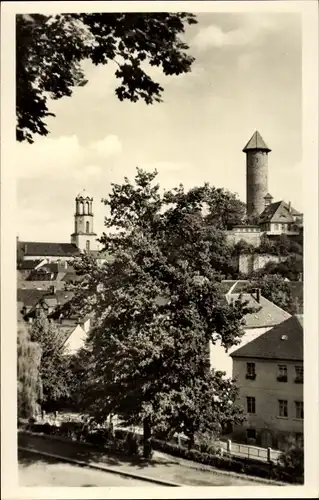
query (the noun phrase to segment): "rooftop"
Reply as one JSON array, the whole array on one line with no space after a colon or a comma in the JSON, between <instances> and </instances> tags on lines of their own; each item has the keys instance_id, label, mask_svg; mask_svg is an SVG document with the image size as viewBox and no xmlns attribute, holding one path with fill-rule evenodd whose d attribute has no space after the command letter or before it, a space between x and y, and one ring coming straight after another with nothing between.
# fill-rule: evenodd
<instances>
[{"instance_id":1,"label":"rooftop","mask_svg":"<svg viewBox=\"0 0 319 500\"><path fill-rule=\"evenodd\" d=\"M228 303L238 300L240 296L243 302L248 302L247 307L259 309L256 313L247 313L244 318L245 322L244 328L250 329L254 328L271 327L276 325L291 317L291 315L261 295L259 303L257 300L251 293L226 293L226 299Z\"/></svg>"},{"instance_id":2,"label":"rooftop","mask_svg":"<svg viewBox=\"0 0 319 500\"><path fill-rule=\"evenodd\" d=\"M19 242L19 247L23 252L25 256L40 256L69 257L73 257L80 254L80 252L76 245L71 243L42 242Z\"/></svg>"},{"instance_id":3,"label":"rooftop","mask_svg":"<svg viewBox=\"0 0 319 500\"><path fill-rule=\"evenodd\" d=\"M267 222L272 222L277 223L286 222L290 223L295 221L293 216L303 215L288 204L283 200L272 203L265 207L264 211L260 214L260 223Z\"/></svg>"},{"instance_id":4,"label":"rooftop","mask_svg":"<svg viewBox=\"0 0 319 500\"><path fill-rule=\"evenodd\" d=\"M257 130L252 136L248 142L243 150L243 152L247 152L253 150L262 150L268 152L272 151L270 150L266 144L260 134Z\"/></svg>"},{"instance_id":5,"label":"rooftop","mask_svg":"<svg viewBox=\"0 0 319 500\"><path fill-rule=\"evenodd\" d=\"M84 189L79 193L77 194L76 199L80 199L80 198L93 200L93 198L91 194Z\"/></svg>"},{"instance_id":6,"label":"rooftop","mask_svg":"<svg viewBox=\"0 0 319 500\"><path fill-rule=\"evenodd\" d=\"M303 361L303 315L296 315L289 318L277 325L273 328L235 351L230 355L235 358L237 357L282 360Z\"/></svg>"}]
</instances>

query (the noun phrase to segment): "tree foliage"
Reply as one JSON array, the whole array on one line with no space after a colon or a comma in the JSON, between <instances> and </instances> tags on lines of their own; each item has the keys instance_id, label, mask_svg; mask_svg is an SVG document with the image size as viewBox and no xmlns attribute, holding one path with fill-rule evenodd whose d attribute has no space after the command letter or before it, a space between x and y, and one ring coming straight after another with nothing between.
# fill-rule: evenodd
<instances>
[{"instance_id":1,"label":"tree foliage","mask_svg":"<svg viewBox=\"0 0 319 500\"><path fill-rule=\"evenodd\" d=\"M24 323L22 318L19 318L18 325L17 348L17 362L18 400L18 418L34 418L38 411L42 393L41 388L40 369L41 349L38 343L31 342L27 328Z\"/></svg>"},{"instance_id":2,"label":"tree foliage","mask_svg":"<svg viewBox=\"0 0 319 500\"><path fill-rule=\"evenodd\" d=\"M297 297L294 297L290 284L282 278L284 277L277 274L266 274L266 275L255 277L251 280L251 291L259 287L262 295L269 300L291 314L297 314L302 313L302 306Z\"/></svg>"},{"instance_id":3,"label":"tree foliage","mask_svg":"<svg viewBox=\"0 0 319 500\"><path fill-rule=\"evenodd\" d=\"M75 264L83 278L76 292L73 307L84 313L95 310L96 324L90 335L88 345L91 350L90 376L86 382L85 401L89 412L98 420L104 420L110 414L118 414L129 424L146 424L156 435L167 436L175 432L183 432L192 440L195 434L205 429L215 431L232 422L240 422L243 418L241 409L235 405L236 387L220 373L213 374L210 370L209 341L216 342L219 338L223 346L227 348L238 342L243 333L242 318L249 309L240 301L230 304L224 300L220 284L230 251L220 225L207 224L203 208L212 192L215 197L214 210L218 211L217 190L206 185L186 192L182 186L161 195L159 185L153 184L157 172L147 173L138 169L134 184L127 179L122 185L113 184L111 194L104 201L110 212L105 222L109 232L102 235L101 242L113 258L101 265L97 263L87 254ZM222 203L228 194L219 189L218 196Z\"/></svg>"},{"instance_id":4,"label":"tree foliage","mask_svg":"<svg viewBox=\"0 0 319 500\"><path fill-rule=\"evenodd\" d=\"M148 104L161 101L163 89L146 71L146 64L161 68L165 75L176 75L189 72L194 59L187 54L188 47L179 36L184 33L185 25L197 23L195 17L188 13L112 13L66 14L47 16L41 14L25 15L16 15L16 58L17 86L16 90L17 140L32 143L35 134L47 135L46 118L55 115L48 109L48 97L55 100L67 96L71 96L75 86L84 86L87 82L81 64L84 59L90 60L96 65L104 65L112 61L116 64L115 77L120 80L115 92L120 101L127 99L133 102L142 99Z\"/></svg>"},{"instance_id":5,"label":"tree foliage","mask_svg":"<svg viewBox=\"0 0 319 500\"><path fill-rule=\"evenodd\" d=\"M303 482L304 478L304 449L303 445L299 444L293 444L288 447L288 449L281 454L278 459L278 465L288 474L296 478L297 478Z\"/></svg>"},{"instance_id":6,"label":"tree foliage","mask_svg":"<svg viewBox=\"0 0 319 500\"><path fill-rule=\"evenodd\" d=\"M43 311L40 311L34 321L30 332L32 341L37 342L41 347L42 355L40 365L40 373L42 385L43 397L43 406L48 409L53 409L60 399L69 396L69 382L70 378L69 361L66 355L67 353L63 345L63 340L61 334L57 325L49 321L49 320Z\"/></svg>"}]
</instances>

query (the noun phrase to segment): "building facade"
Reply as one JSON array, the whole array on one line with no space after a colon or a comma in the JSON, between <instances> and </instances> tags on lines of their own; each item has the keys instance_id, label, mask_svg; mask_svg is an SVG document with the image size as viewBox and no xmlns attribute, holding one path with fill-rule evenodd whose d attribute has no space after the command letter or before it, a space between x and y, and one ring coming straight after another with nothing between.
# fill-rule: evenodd
<instances>
[{"instance_id":1,"label":"building facade","mask_svg":"<svg viewBox=\"0 0 319 500\"><path fill-rule=\"evenodd\" d=\"M303 441L303 325L302 316L298 315L289 318L249 343L231 353L233 361L233 376L237 381L239 392L238 403L244 407L247 417L246 422L241 426L234 429L234 436L238 440L244 440L255 443L264 447L271 447L284 450L290 440Z\"/></svg>"},{"instance_id":2,"label":"building facade","mask_svg":"<svg viewBox=\"0 0 319 500\"><path fill-rule=\"evenodd\" d=\"M241 297L241 300L248 303L248 307L253 308L256 312L246 314L244 318L244 334L237 345L233 346L226 352L219 339L213 345L210 341L210 367L216 371L224 371L227 377L232 377L233 367L232 354L240 347L244 346L253 340L258 338L278 324L291 317L291 315L261 295L259 290L252 294L244 291L233 293L236 289L237 285L233 285L225 296L226 301L230 303L237 300Z\"/></svg>"}]
</instances>

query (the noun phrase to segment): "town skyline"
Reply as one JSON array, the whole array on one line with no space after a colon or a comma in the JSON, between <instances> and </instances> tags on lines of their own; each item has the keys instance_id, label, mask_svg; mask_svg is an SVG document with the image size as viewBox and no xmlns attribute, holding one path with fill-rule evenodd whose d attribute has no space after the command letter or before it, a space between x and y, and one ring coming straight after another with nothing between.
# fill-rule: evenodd
<instances>
[{"instance_id":1,"label":"town skyline","mask_svg":"<svg viewBox=\"0 0 319 500\"><path fill-rule=\"evenodd\" d=\"M190 47L189 53L196 58L191 73L167 78L158 72L158 80L164 87L163 102L148 106L143 103L119 102L113 91L116 83L113 66L98 67L85 63L88 84L84 87L76 89L73 96L50 104L57 117L47 120L50 132L47 138L36 137L33 145L17 143L14 159L17 172L18 209L17 230L20 239L43 241L69 241L72 230L75 199L76 194L84 188L94 197L95 230L99 236L104 229L103 222L106 207L99 201L109 194L111 182L122 183L125 176L133 179L137 167L148 170L158 169L158 181L163 188L170 189L182 183L188 188L208 182L212 185L238 193L240 200L246 201L245 170L247 161L242 150L253 133L258 130L272 151L269 155L269 190L275 200L290 201L297 210L303 211L301 191L302 176L301 131L301 31L299 14L262 13L256 14L211 13L198 15L198 25L187 29L185 39Z\"/></svg>"}]
</instances>

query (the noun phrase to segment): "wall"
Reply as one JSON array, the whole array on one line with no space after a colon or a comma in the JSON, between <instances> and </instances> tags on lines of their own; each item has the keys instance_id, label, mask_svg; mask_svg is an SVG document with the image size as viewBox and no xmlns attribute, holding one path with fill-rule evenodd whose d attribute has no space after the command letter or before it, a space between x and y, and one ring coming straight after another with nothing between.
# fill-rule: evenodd
<instances>
[{"instance_id":1,"label":"wall","mask_svg":"<svg viewBox=\"0 0 319 500\"><path fill-rule=\"evenodd\" d=\"M303 384L298 384L294 383L295 375L295 366L303 366L302 362L279 361L267 360L257 360L253 358L233 359L233 376L237 378L240 391L238 401L244 408L247 412L246 397L256 397L256 414L252 415L247 414L247 421L242 425L246 428L265 429L269 429L269 435L264 432L261 438L265 440L261 444L264 446L283 447L279 437L292 433L303 433L303 420L295 419L295 401L303 401ZM278 399L288 400L288 418L278 417ZM277 381L278 371L278 364L283 364L287 365L288 379L287 383ZM246 379L246 363L254 362L256 366L256 379L252 380ZM268 440L270 441L265 442L266 435Z\"/></svg>"},{"instance_id":2,"label":"wall","mask_svg":"<svg viewBox=\"0 0 319 500\"><path fill-rule=\"evenodd\" d=\"M235 244L239 242L241 240L243 240L252 245L255 247L259 246L261 242L261 236L263 233L259 231L253 231L251 232L235 230L230 230L232 231L225 231L226 233L226 237L229 244Z\"/></svg>"},{"instance_id":3,"label":"wall","mask_svg":"<svg viewBox=\"0 0 319 500\"><path fill-rule=\"evenodd\" d=\"M76 244L78 248L82 251L86 251L86 240L90 241L90 250L98 250L99 248L99 243L97 240L98 236L94 234L95 235L89 234L79 234L75 235L72 235L72 242Z\"/></svg>"},{"instance_id":4,"label":"wall","mask_svg":"<svg viewBox=\"0 0 319 500\"><path fill-rule=\"evenodd\" d=\"M227 353L225 349L221 344L220 339L214 345L210 341L210 361L211 367L216 371L225 371L227 376L228 377L232 377L233 367L233 363L230 354L244 345L265 333L273 327L269 327L253 328L245 329L245 333L241 339L239 344L230 348Z\"/></svg>"},{"instance_id":5,"label":"wall","mask_svg":"<svg viewBox=\"0 0 319 500\"><path fill-rule=\"evenodd\" d=\"M250 216L257 216L261 214L264 209L265 202L264 198L268 191L268 154L266 151L258 150L255 150L246 152L246 179L247 209L247 214Z\"/></svg>"},{"instance_id":6,"label":"wall","mask_svg":"<svg viewBox=\"0 0 319 500\"><path fill-rule=\"evenodd\" d=\"M66 342L65 345L68 351L68 354L73 354L77 352L80 348L84 346L85 341L87 337L87 334L80 325L77 325L72 333Z\"/></svg>"},{"instance_id":7,"label":"wall","mask_svg":"<svg viewBox=\"0 0 319 500\"><path fill-rule=\"evenodd\" d=\"M252 254L240 254L238 257L238 271L244 274L249 274L254 271L261 269L269 262L274 262L276 263L284 261L287 257L280 256L267 254L259 254L256 253Z\"/></svg>"}]
</instances>

